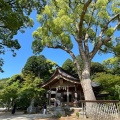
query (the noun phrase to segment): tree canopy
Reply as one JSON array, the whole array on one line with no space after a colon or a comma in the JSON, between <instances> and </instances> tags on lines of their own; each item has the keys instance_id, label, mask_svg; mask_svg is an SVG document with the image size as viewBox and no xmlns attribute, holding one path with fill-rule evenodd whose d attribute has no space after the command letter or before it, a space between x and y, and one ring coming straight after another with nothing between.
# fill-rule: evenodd
<instances>
[{"instance_id":1,"label":"tree canopy","mask_svg":"<svg viewBox=\"0 0 120 120\"><path fill-rule=\"evenodd\" d=\"M77 74L76 70L74 66L74 64L72 60L68 58L64 63L63 62L62 68L72 74L72 75Z\"/></svg>"},{"instance_id":2,"label":"tree canopy","mask_svg":"<svg viewBox=\"0 0 120 120\"><path fill-rule=\"evenodd\" d=\"M56 63L51 61L47 59L42 55L38 56L33 56L29 57L22 71L23 75L26 76L29 74L32 74L36 77L38 77L44 80L48 79L53 71L55 66L58 65Z\"/></svg>"},{"instance_id":3,"label":"tree canopy","mask_svg":"<svg viewBox=\"0 0 120 120\"><path fill-rule=\"evenodd\" d=\"M0 90L3 89L3 88L6 83L6 81L10 78L2 78L4 79L0 79Z\"/></svg>"},{"instance_id":4,"label":"tree canopy","mask_svg":"<svg viewBox=\"0 0 120 120\"><path fill-rule=\"evenodd\" d=\"M8 48L9 49L13 52L13 56L15 56L16 55L15 50L17 50L21 48L20 44L19 44L18 40L13 38L18 32L19 31L23 33L25 29L25 28L34 26L33 25L33 21L29 16L33 9L36 9L40 14L41 9L43 9L45 4L46 4L45 0L1 0L0 3L0 54L5 54ZM2 58L0 58L0 72L3 72L2 67L2 66L4 62Z\"/></svg>"},{"instance_id":5,"label":"tree canopy","mask_svg":"<svg viewBox=\"0 0 120 120\"><path fill-rule=\"evenodd\" d=\"M119 11L120 13L119 2L116 0L106 0L103 2L102 0L94 1L90 0L86 1L70 0L51 0L49 4L45 6L45 8L43 12L37 16L37 20L41 23L41 27L40 27L35 31L33 32L33 36L35 40L33 43L33 48L34 52L40 52L44 47L59 48L65 50L65 51L70 53L70 51L73 47L72 40L71 42L71 37L72 35L79 44L80 40L78 40L78 37L81 37L81 41L82 39L83 41L85 48L81 48L85 51L87 47L87 52L89 52L88 45L89 40L93 45L94 47L93 52L97 53L99 47L100 50L106 51L106 50L105 46L109 46L113 44L110 43L112 42L106 43L111 40L114 32L119 29L119 24L120 26L119 19ZM93 56L92 52L89 53L90 57L93 58ZM103 45L104 45L103 50L100 45ZM114 24L111 23L114 22ZM85 40L86 37L86 42Z\"/></svg>"}]
</instances>

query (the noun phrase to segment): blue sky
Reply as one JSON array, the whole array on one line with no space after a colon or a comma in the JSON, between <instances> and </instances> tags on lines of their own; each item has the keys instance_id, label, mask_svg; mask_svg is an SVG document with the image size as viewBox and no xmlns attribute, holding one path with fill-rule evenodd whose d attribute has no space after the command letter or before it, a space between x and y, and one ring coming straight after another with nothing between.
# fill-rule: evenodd
<instances>
[{"instance_id":1,"label":"blue sky","mask_svg":"<svg viewBox=\"0 0 120 120\"><path fill-rule=\"evenodd\" d=\"M16 50L17 56L15 57L13 57L11 52L9 51L6 52L5 55L1 55L1 56L4 60L3 70L5 71L4 73L0 73L0 79L4 78L11 77L16 74L19 74L24 66L28 58L33 55L33 53L31 47L33 39L32 36L32 32L38 28L39 27L39 23L36 20L36 15L34 11L31 15L32 19L33 17L35 21L34 20L35 24L34 27L30 29L31 28L27 28L25 33L21 34L23 33L19 33L14 37L18 39L21 46L21 49L17 51ZM43 54L46 58L55 62L60 66L64 63L67 58L70 58L70 55L67 53L61 50L57 49L57 50L55 49L45 48L41 54ZM96 55L93 60L95 62L101 62L106 59L110 57L112 57L112 55L111 54L108 54L104 55ZM73 50L76 56L77 54L78 56L78 51L77 44L75 44Z\"/></svg>"}]
</instances>

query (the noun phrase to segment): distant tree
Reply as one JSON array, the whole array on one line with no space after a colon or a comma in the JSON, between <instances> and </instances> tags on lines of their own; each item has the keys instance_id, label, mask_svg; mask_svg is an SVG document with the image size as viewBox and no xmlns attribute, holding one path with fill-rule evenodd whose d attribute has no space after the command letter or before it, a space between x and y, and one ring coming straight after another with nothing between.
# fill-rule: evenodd
<instances>
[{"instance_id":1,"label":"distant tree","mask_svg":"<svg viewBox=\"0 0 120 120\"><path fill-rule=\"evenodd\" d=\"M70 54L76 67L77 71L77 73L81 82L81 85L83 89L85 100L96 100L91 84L90 72L91 62L96 53L100 51L107 53L115 44L111 43L113 42L113 36L120 27L120 1L116 0L94 0L96 1L90 0L49 0L42 13L37 16L37 19L40 24L40 26L37 30L33 32L33 36L34 40L32 46L34 53L39 53L46 47L56 49L61 49ZM82 61L82 68L79 63L79 62L76 57L75 53L72 51L73 45L73 40L77 43L80 56L80 57ZM115 38L114 41L115 43Z\"/></svg>"},{"instance_id":2,"label":"distant tree","mask_svg":"<svg viewBox=\"0 0 120 120\"><path fill-rule=\"evenodd\" d=\"M105 72L105 68L104 67L101 63L97 62L92 62L91 65L90 71L91 69L91 75L95 75L93 74L100 72Z\"/></svg>"},{"instance_id":3,"label":"distant tree","mask_svg":"<svg viewBox=\"0 0 120 120\"><path fill-rule=\"evenodd\" d=\"M38 76L38 67L37 56L32 56L28 58L26 63L22 71L23 75L28 74L30 73L28 72L32 72L35 76Z\"/></svg>"},{"instance_id":4,"label":"distant tree","mask_svg":"<svg viewBox=\"0 0 120 120\"><path fill-rule=\"evenodd\" d=\"M28 74L25 78L25 79L24 83L23 83L21 88L18 93L19 96L18 101L18 106L23 108L24 109L25 109L29 106L32 99L33 99L35 100L35 104L38 105L42 104L44 102L42 101L46 101L44 100L47 98L43 97L45 93L46 91L42 88L39 87L39 86L42 82L42 80L41 79L34 76L34 74ZM39 102L37 101L38 99L39 101ZM41 99L42 96L43 98ZM24 104L23 102L24 100Z\"/></svg>"},{"instance_id":5,"label":"distant tree","mask_svg":"<svg viewBox=\"0 0 120 120\"><path fill-rule=\"evenodd\" d=\"M4 103L5 107L9 109L14 101L16 100L17 97L18 99L18 93L20 86L20 84L17 80L15 83L14 81L11 85L7 84L6 84L2 90L1 92L0 90L0 98L2 103Z\"/></svg>"},{"instance_id":6,"label":"distant tree","mask_svg":"<svg viewBox=\"0 0 120 120\"><path fill-rule=\"evenodd\" d=\"M9 109L14 102L16 102L18 108L19 107L23 109L26 109L30 104L31 100L33 99L35 100L35 104L38 105L42 104L46 99L44 96L46 91L42 88L39 87L40 84L42 84L43 80L37 77L32 73L30 74L26 74L28 75L24 77L24 79L22 75L15 75L13 76L8 80L7 81L4 86L4 87L0 92L0 99L1 103L2 103Z\"/></svg>"},{"instance_id":7,"label":"distant tree","mask_svg":"<svg viewBox=\"0 0 120 120\"><path fill-rule=\"evenodd\" d=\"M116 99L119 98L115 96L115 91L116 93L115 86L118 85L120 86L120 76L119 75L115 75L103 73L96 73L95 78L94 76L94 81L99 82L101 85L101 92L104 93L109 93L111 97L109 98L112 99Z\"/></svg>"},{"instance_id":8,"label":"distant tree","mask_svg":"<svg viewBox=\"0 0 120 120\"><path fill-rule=\"evenodd\" d=\"M0 3L0 54L5 54L8 48L9 49L13 52L13 56L15 56L16 55L15 50L17 50L21 48L20 44L19 44L17 39L13 39L14 35L16 35L18 31L23 32L24 32L24 29L28 27L32 27L33 25L33 20L29 18L29 16L32 11L32 10L36 9L38 12L39 14L41 11L41 9L43 9L46 2L45 0L1 0ZM4 62L2 58L0 58L0 72L3 72L2 67L2 66Z\"/></svg>"},{"instance_id":9,"label":"distant tree","mask_svg":"<svg viewBox=\"0 0 120 120\"><path fill-rule=\"evenodd\" d=\"M75 75L73 74L77 74L76 67L74 65L73 61L70 59L68 59L63 63L62 68L68 71L72 74ZM95 75L93 74L100 72L105 72L105 68L104 65L100 64L102 63L96 62L91 62L91 66L90 71L91 71L91 75ZM77 58L80 62L79 65L80 63L82 67L82 63L80 57L81 56L77 56Z\"/></svg>"},{"instance_id":10,"label":"distant tree","mask_svg":"<svg viewBox=\"0 0 120 120\"><path fill-rule=\"evenodd\" d=\"M112 57L114 58L109 58L106 60L104 60L102 64L104 65L107 70L107 72L115 75L115 74L120 75L120 57Z\"/></svg>"},{"instance_id":11,"label":"distant tree","mask_svg":"<svg viewBox=\"0 0 120 120\"><path fill-rule=\"evenodd\" d=\"M1 91L0 90L0 95L1 101L5 104L8 109L9 109L10 106L11 108L12 103L16 101L15 100L18 98L18 93L20 89L22 86L24 79L22 75L18 74L15 75L10 78L6 80L2 80L5 81L4 85Z\"/></svg>"},{"instance_id":12,"label":"distant tree","mask_svg":"<svg viewBox=\"0 0 120 120\"><path fill-rule=\"evenodd\" d=\"M36 77L38 77L42 79L48 79L49 76L50 78L50 76L53 71L52 72L53 69L56 65L57 64L53 62L49 60L48 60L42 55L38 56L33 56L29 57L22 71L22 72L24 75L25 77L28 73L29 74L33 73L35 76Z\"/></svg>"},{"instance_id":13,"label":"distant tree","mask_svg":"<svg viewBox=\"0 0 120 120\"><path fill-rule=\"evenodd\" d=\"M115 94L117 99L120 100L120 85L115 85Z\"/></svg>"},{"instance_id":14,"label":"distant tree","mask_svg":"<svg viewBox=\"0 0 120 120\"><path fill-rule=\"evenodd\" d=\"M2 90L3 89L5 84L6 84L7 80L11 78L3 78L1 79L0 80L0 90Z\"/></svg>"},{"instance_id":15,"label":"distant tree","mask_svg":"<svg viewBox=\"0 0 120 120\"><path fill-rule=\"evenodd\" d=\"M9 85L10 85L14 83L15 82L23 83L24 79L22 74L16 74L14 75L5 82Z\"/></svg>"},{"instance_id":16,"label":"distant tree","mask_svg":"<svg viewBox=\"0 0 120 120\"><path fill-rule=\"evenodd\" d=\"M68 58L64 63L63 62L62 68L72 74L72 75L77 74L77 72L75 68L74 64L72 60Z\"/></svg>"}]
</instances>

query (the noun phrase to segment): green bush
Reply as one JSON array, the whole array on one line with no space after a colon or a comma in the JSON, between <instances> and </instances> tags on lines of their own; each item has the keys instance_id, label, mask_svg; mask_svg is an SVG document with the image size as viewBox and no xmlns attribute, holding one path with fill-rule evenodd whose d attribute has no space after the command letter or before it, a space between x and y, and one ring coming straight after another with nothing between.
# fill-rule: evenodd
<instances>
[{"instance_id":1,"label":"green bush","mask_svg":"<svg viewBox=\"0 0 120 120\"><path fill-rule=\"evenodd\" d=\"M79 112L76 112L76 117L79 118Z\"/></svg>"},{"instance_id":2,"label":"green bush","mask_svg":"<svg viewBox=\"0 0 120 120\"><path fill-rule=\"evenodd\" d=\"M59 118L63 115L61 113L57 113L56 117Z\"/></svg>"}]
</instances>

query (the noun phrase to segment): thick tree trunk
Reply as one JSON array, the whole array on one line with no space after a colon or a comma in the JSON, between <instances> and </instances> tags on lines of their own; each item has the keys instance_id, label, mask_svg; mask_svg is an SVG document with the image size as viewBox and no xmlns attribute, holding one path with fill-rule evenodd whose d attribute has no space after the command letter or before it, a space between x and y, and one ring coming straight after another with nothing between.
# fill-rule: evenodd
<instances>
[{"instance_id":1,"label":"thick tree trunk","mask_svg":"<svg viewBox=\"0 0 120 120\"><path fill-rule=\"evenodd\" d=\"M90 77L90 73L89 68L87 70L87 68L82 71L82 76L81 85L83 89L84 96L85 100L96 100L94 92L92 86ZM86 117L91 117L90 114L91 108L93 104L92 102L88 102L90 103L86 102L85 104L86 106Z\"/></svg>"},{"instance_id":2,"label":"thick tree trunk","mask_svg":"<svg viewBox=\"0 0 120 120\"><path fill-rule=\"evenodd\" d=\"M90 78L86 78L88 79L83 79L81 82L81 86L82 86L85 100L96 100L93 90L91 85L91 81Z\"/></svg>"},{"instance_id":3,"label":"thick tree trunk","mask_svg":"<svg viewBox=\"0 0 120 120\"><path fill-rule=\"evenodd\" d=\"M86 59L83 63L84 64L84 68L82 69L81 78L81 85L83 89L84 96L85 100L96 100L92 86L90 76L90 64L91 64L89 60Z\"/></svg>"}]
</instances>

